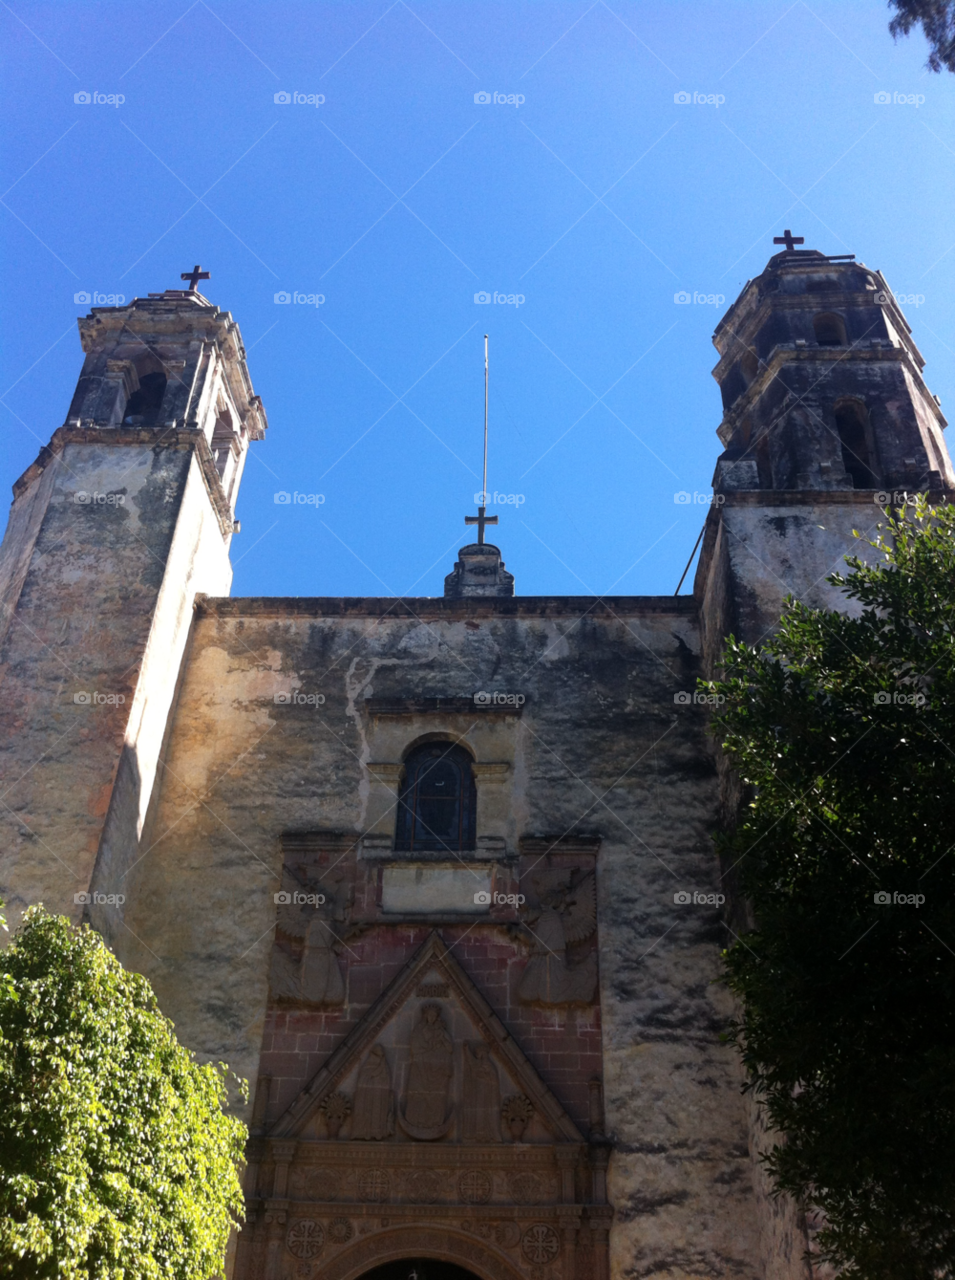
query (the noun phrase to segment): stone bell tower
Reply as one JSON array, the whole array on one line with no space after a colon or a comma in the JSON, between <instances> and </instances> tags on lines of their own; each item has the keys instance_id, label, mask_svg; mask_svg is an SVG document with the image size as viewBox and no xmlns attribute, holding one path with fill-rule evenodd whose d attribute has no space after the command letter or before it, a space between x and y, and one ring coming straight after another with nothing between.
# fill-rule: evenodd
<instances>
[{"instance_id":1,"label":"stone bell tower","mask_svg":"<svg viewBox=\"0 0 955 1280\"><path fill-rule=\"evenodd\" d=\"M110 933L95 904L96 885L107 879L114 890L137 851L197 594L228 595L232 574L229 556L236 497L249 442L263 437L267 418L250 382L236 322L198 293L194 287L137 298L124 307L95 308L78 322L85 360L65 422L14 487L14 500L0 554L0 769L3 791L0 891L15 924L25 903L42 900L49 909L79 918L86 909L95 925Z\"/></svg>"},{"instance_id":2,"label":"stone bell tower","mask_svg":"<svg viewBox=\"0 0 955 1280\"><path fill-rule=\"evenodd\" d=\"M713 662L724 635L731 632L755 643L778 621L783 598L790 592L811 604L834 606L838 597L825 581L847 552L861 552L852 531L869 532L882 517L882 508L899 491L942 493L955 487L955 473L941 434L947 423L922 377L923 360L885 278L848 255L827 256L818 251L793 249L791 237L786 249L772 257L761 275L746 285L713 334L720 358L713 372L722 392L724 416L717 433L725 447L714 476L714 499L696 582L697 595L703 594L707 657Z\"/></svg>"}]
</instances>

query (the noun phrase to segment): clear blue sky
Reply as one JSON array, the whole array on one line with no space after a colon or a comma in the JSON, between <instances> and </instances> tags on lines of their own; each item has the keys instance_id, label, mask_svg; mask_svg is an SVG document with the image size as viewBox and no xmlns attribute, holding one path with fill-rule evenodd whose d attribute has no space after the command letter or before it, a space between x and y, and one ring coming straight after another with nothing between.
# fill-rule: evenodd
<instances>
[{"instance_id":1,"label":"clear blue sky","mask_svg":"<svg viewBox=\"0 0 955 1280\"><path fill-rule=\"evenodd\" d=\"M81 361L75 292L141 294L179 285L179 272L199 261L213 273L204 293L239 322L270 422L268 440L253 447L238 505L234 594L297 595L440 594L480 486L484 332L491 340L490 490L525 501L499 507L498 541L521 594L672 594L706 512L673 496L710 489L720 416L711 334L721 313L773 252L772 236L790 226L812 249L855 255L884 274L896 292L925 298L905 309L944 409L955 405L955 79L926 73L923 36L893 44L883 0L849 3L468 3L76 3L11 0L0 7L4 54L2 484L9 486L63 421ZM324 505L276 506L276 490L325 495ZM280 290L325 296L321 305L275 304ZM321 105L274 103L279 91L325 97ZM678 291L726 297L725 304L673 302ZM478 291L525 297L523 303L475 304ZM73 102L83 92L125 96L123 104ZM878 104L877 92L925 99ZM474 102L479 92L525 101ZM726 100L674 102L676 93Z\"/></svg>"}]
</instances>

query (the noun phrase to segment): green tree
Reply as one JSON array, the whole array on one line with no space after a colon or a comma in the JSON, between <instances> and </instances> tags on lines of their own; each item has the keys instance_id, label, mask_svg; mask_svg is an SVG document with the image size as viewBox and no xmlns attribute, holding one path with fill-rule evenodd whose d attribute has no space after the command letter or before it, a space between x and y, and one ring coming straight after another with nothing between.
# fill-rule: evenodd
<instances>
[{"instance_id":1,"label":"green tree","mask_svg":"<svg viewBox=\"0 0 955 1280\"><path fill-rule=\"evenodd\" d=\"M894 38L909 35L913 28L920 24L931 48L927 65L933 72L940 72L943 66L950 71L955 71L955 0L890 0L890 6L897 10L896 16L891 20L889 29Z\"/></svg>"},{"instance_id":2,"label":"green tree","mask_svg":"<svg viewBox=\"0 0 955 1280\"><path fill-rule=\"evenodd\" d=\"M126 972L95 932L37 908L31 908L0 964L0 1274L19 1280L203 1280L221 1274L227 1241L242 1204L238 1172L246 1130L223 1110L227 1090L224 1066L199 1065L179 1043L146 978Z\"/></svg>"},{"instance_id":3,"label":"green tree","mask_svg":"<svg viewBox=\"0 0 955 1280\"><path fill-rule=\"evenodd\" d=\"M870 563L848 557L849 572L828 579L846 592L848 614L812 609L788 600L778 633L760 650L729 640L722 679L706 687L725 697L717 724L745 790L738 828L720 841L724 867L734 866L756 923L726 951L728 983L741 1001L742 1013L731 1034L742 1053L750 1087L763 1102L782 1139L767 1157L777 1188L824 1210L828 1222L819 1243L846 1280L941 1280L955 1276L955 639L955 508L932 509L922 499L892 516L867 553Z\"/></svg>"}]
</instances>

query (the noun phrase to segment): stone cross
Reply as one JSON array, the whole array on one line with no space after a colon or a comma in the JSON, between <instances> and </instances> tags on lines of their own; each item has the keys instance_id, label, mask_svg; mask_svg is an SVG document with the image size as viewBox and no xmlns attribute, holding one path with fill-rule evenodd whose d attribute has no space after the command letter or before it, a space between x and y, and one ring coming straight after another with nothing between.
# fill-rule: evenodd
<instances>
[{"instance_id":1,"label":"stone cross","mask_svg":"<svg viewBox=\"0 0 955 1280\"><path fill-rule=\"evenodd\" d=\"M466 516L465 521L466 525L478 525L478 544L483 545L485 541L484 534L485 526L489 524L493 525L497 525L499 521L498 515L486 516L486 507L482 505L478 509L478 516Z\"/></svg>"},{"instance_id":2,"label":"stone cross","mask_svg":"<svg viewBox=\"0 0 955 1280\"><path fill-rule=\"evenodd\" d=\"M774 237L773 244L785 244L787 252L792 252L797 244L801 245L805 243L804 237L794 237L789 229L786 229L782 237Z\"/></svg>"},{"instance_id":3,"label":"stone cross","mask_svg":"<svg viewBox=\"0 0 955 1280\"><path fill-rule=\"evenodd\" d=\"M197 291L197 281L210 278L210 273L202 270L199 264L196 264L191 272L181 273L181 280L189 280L189 291Z\"/></svg>"}]
</instances>

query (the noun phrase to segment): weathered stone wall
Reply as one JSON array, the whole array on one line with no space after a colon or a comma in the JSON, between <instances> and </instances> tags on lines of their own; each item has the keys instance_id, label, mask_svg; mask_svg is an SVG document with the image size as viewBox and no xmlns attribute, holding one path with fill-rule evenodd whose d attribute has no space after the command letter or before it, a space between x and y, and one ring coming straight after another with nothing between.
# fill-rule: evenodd
<instances>
[{"instance_id":1,"label":"weathered stone wall","mask_svg":"<svg viewBox=\"0 0 955 1280\"><path fill-rule=\"evenodd\" d=\"M299 1015L272 1015L266 1029L267 982L285 833L324 830L368 835L355 858L382 858L382 834L390 825L373 765L398 765L402 749L430 734L459 738L472 747L478 766L478 844L499 869L514 862L526 837L600 836L598 863L600 996L607 1129L611 1133L612 1275L761 1276L745 1115L732 1053L718 1041L729 1008L717 984L722 934L715 902L676 903L673 894L717 894L720 882L709 836L716 814L715 772L701 708L673 701L678 691L692 692L700 663L694 600L517 598L510 600L238 600L201 603L140 859L124 876L127 931L115 939L122 959L149 976L185 1043L254 1079L266 1031L280 1109L329 1047ZM579 1051L594 1017L571 1010L522 1009L512 993L527 947L495 923L478 919L460 946L461 962L504 1018L542 1078L581 1124L593 1055ZM411 929L392 928L386 951L367 934L371 965L341 956L350 992L343 1016L351 1026L417 942L428 917ZM477 690L524 696L520 716L429 709L422 699L471 698ZM509 766L492 791L480 777L481 763ZM465 931L436 920L449 945ZM296 690L300 701L275 702Z\"/></svg>"},{"instance_id":2,"label":"weathered stone wall","mask_svg":"<svg viewBox=\"0 0 955 1280\"><path fill-rule=\"evenodd\" d=\"M160 446L149 432L62 430L20 482L0 558L6 628L0 652L0 772L4 786L0 889L15 924L27 905L38 901L77 920L85 909L73 897L94 888L94 868L108 813L125 850L135 845L140 812L145 809L191 618L191 602L196 590L227 590L231 580L228 549L196 451L206 447L198 432L166 433ZM110 919L94 917L108 934Z\"/></svg>"}]
</instances>

